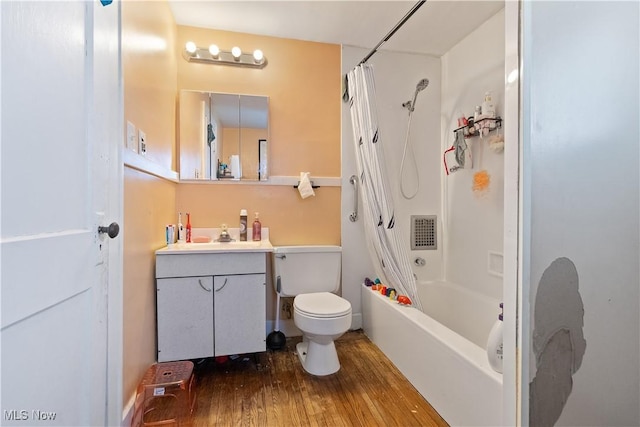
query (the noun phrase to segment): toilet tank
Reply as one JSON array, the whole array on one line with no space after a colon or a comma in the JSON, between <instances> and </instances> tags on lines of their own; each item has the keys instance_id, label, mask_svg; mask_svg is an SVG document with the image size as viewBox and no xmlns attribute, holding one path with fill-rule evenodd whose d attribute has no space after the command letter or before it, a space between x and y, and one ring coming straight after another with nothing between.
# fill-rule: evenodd
<instances>
[{"instance_id":1,"label":"toilet tank","mask_svg":"<svg viewBox=\"0 0 640 427\"><path fill-rule=\"evenodd\" d=\"M335 292L339 289L341 274L341 246L334 246L315 245L317 246L284 246L274 247L273 258L273 282L277 292L284 297L306 293L321 292ZM278 291L278 283L280 283L280 288Z\"/></svg>"}]
</instances>

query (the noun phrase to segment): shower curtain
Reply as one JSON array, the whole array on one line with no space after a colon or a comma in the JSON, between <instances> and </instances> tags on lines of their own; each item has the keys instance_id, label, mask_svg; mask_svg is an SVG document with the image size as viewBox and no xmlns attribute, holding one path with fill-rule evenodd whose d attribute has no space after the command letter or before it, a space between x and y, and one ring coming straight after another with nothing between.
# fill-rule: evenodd
<instances>
[{"instance_id":1,"label":"shower curtain","mask_svg":"<svg viewBox=\"0 0 640 427\"><path fill-rule=\"evenodd\" d=\"M353 129L358 173L360 180L365 232L372 259L382 282L396 289L399 294L407 295L418 309L422 309L417 293L415 277L411 268L407 251L408 242L404 240L395 224L393 201L385 168L383 149L378 127L375 86L373 69L371 65L361 64L348 73L348 99Z\"/></svg>"}]
</instances>

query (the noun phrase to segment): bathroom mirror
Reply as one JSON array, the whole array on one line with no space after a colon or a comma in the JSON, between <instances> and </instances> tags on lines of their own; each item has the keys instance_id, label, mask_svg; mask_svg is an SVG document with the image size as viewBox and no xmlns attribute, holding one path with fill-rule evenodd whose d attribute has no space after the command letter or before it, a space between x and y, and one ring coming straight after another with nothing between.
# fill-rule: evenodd
<instances>
[{"instance_id":1,"label":"bathroom mirror","mask_svg":"<svg viewBox=\"0 0 640 427\"><path fill-rule=\"evenodd\" d=\"M231 94L184 90L180 92L179 119L179 168L181 180L248 180L263 181L268 179L267 149L269 135L268 122L268 97L262 96Z\"/></svg>"}]
</instances>

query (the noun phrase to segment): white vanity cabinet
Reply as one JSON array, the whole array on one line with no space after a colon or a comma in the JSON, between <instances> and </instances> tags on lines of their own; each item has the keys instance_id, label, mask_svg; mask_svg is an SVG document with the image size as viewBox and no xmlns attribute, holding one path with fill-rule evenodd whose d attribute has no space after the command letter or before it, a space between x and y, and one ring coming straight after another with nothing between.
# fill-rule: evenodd
<instances>
[{"instance_id":1,"label":"white vanity cabinet","mask_svg":"<svg viewBox=\"0 0 640 427\"><path fill-rule=\"evenodd\" d=\"M266 252L202 253L164 253L160 249L156 254L158 362L266 351Z\"/></svg>"}]
</instances>

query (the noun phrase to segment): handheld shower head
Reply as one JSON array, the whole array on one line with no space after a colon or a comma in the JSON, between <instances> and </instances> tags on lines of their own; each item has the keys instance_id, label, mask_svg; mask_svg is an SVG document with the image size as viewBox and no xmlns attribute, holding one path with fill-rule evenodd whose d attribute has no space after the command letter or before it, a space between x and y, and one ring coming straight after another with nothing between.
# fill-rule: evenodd
<instances>
[{"instance_id":1,"label":"handheld shower head","mask_svg":"<svg viewBox=\"0 0 640 427\"><path fill-rule=\"evenodd\" d=\"M416 100L419 92L425 89L429 84L429 80L426 78L420 80L416 86L416 91L415 89L414 97L412 101L408 101L402 104L403 107L408 108L410 112L414 112Z\"/></svg>"},{"instance_id":2,"label":"handheld shower head","mask_svg":"<svg viewBox=\"0 0 640 427\"><path fill-rule=\"evenodd\" d=\"M424 78L419 81L416 87L416 93L425 89L429 84L429 80L426 78Z\"/></svg>"}]
</instances>

